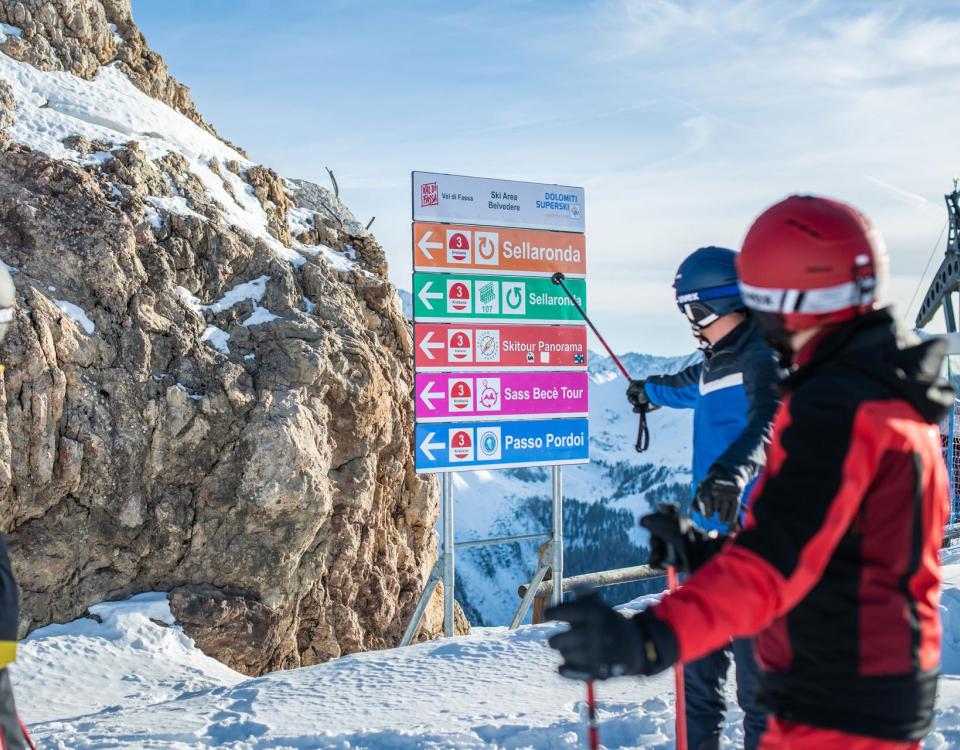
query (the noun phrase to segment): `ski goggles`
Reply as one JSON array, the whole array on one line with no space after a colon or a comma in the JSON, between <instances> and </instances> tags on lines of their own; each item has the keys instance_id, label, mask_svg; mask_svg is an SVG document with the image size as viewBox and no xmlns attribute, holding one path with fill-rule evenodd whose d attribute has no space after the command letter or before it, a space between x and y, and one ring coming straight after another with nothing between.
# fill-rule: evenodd
<instances>
[{"instance_id":1,"label":"ski goggles","mask_svg":"<svg viewBox=\"0 0 960 750\"><path fill-rule=\"evenodd\" d=\"M721 312L709 301L727 298L739 298L739 285L733 284L677 295L677 304L694 329L699 329L710 325L729 310Z\"/></svg>"}]
</instances>

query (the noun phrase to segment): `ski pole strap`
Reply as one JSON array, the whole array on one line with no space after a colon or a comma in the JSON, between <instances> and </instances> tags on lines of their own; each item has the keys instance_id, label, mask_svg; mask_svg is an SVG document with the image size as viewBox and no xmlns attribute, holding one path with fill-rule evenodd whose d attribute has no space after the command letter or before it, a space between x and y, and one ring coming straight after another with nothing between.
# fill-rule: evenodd
<instances>
[{"instance_id":1,"label":"ski pole strap","mask_svg":"<svg viewBox=\"0 0 960 750\"><path fill-rule=\"evenodd\" d=\"M642 453L648 450L650 442L650 435L647 420L647 414L649 410L647 407L641 407L639 411L639 421L637 438L635 448L638 453Z\"/></svg>"}]
</instances>

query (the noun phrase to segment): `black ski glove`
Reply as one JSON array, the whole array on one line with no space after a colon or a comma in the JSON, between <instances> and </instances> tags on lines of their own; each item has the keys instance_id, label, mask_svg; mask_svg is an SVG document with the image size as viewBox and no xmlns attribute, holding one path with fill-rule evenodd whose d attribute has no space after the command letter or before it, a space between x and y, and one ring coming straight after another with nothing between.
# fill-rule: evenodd
<instances>
[{"instance_id":1,"label":"black ski glove","mask_svg":"<svg viewBox=\"0 0 960 750\"><path fill-rule=\"evenodd\" d=\"M631 380L626 393L627 400L633 407L633 412L640 413L645 410L651 410L657 407L650 400L645 391L645 380Z\"/></svg>"},{"instance_id":2,"label":"black ski glove","mask_svg":"<svg viewBox=\"0 0 960 750\"><path fill-rule=\"evenodd\" d=\"M744 486L741 480L730 472L720 469L712 469L704 480L698 485L694 504L707 520L715 515L721 523L727 524L734 531L739 525L739 513Z\"/></svg>"},{"instance_id":3,"label":"black ski glove","mask_svg":"<svg viewBox=\"0 0 960 750\"><path fill-rule=\"evenodd\" d=\"M667 503L660 506L657 512L643 516L639 524L650 532L650 545L651 551L648 563L651 567L662 568L673 566L680 572L692 572L702 565L721 548L727 537L722 536L712 536L695 525L689 517L680 515L678 505Z\"/></svg>"},{"instance_id":4,"label":"black ski glove","mask_svg":"<svg viewBox=\"0 0 960 750\"><path fill-rule=\"evenodd\" d=\"M548 609L545 613L546 618L570 623L569 630L555 634L548 641L550 646L560 652L565 661L559 668L560 674L571 679L600 680L623 675L653 675L665 670L678 659L678 644L671 628L646 610L632 617L625 617L601 600L598 594L592 593Z\"/></svg>"}]
</instances>

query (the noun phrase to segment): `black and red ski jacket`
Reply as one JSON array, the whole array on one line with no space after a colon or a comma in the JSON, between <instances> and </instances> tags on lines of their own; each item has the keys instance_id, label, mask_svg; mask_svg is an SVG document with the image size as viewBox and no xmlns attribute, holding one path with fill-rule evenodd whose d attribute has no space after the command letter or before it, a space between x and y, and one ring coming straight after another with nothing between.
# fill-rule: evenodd
<instances>
[{"instance_id":1,"label":"black and red ski jacket","mask_svg":"<svg viewBox=\"0 0 960 750\"><path fill-rule=\"evenodd\" d=\"M948 510L948 482L936 425L953 399L952 390L939 376L944 349L943 341L908 342L888 310L879 310L840 327L807 348L804 362L784 383L785 397L777 413L766 467L754 492L745 528L679 590L665 598L653 611L674 630L683 662L693 660L716 649L735 636L757 635L756 650L763 669L762 697L779 719L891 740L919 740L932 724L942 634L938 610L940 578L939 550Z\"/></svg>"}]
</instances>

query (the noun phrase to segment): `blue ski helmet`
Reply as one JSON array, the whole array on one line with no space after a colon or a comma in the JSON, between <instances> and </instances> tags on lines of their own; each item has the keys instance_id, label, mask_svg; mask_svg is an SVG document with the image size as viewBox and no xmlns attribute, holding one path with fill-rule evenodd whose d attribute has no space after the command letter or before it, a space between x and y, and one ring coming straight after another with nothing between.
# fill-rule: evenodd
<instances>
[{"instance_id":1,"label":"blue ski helmet","mask_svg":"<svg viewBox=\"0 0 960 750\"><path fill-rule=\"evenodd\" d=\"M676 275L674 285L678 307L695 329L702 329L726 314L746 309L740 294L735 261L737 254L734 250L711 246L697 249L681 263Z\"/></svg>"}]
</instances>

